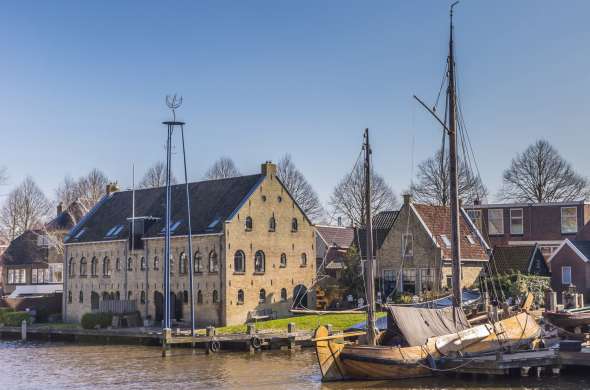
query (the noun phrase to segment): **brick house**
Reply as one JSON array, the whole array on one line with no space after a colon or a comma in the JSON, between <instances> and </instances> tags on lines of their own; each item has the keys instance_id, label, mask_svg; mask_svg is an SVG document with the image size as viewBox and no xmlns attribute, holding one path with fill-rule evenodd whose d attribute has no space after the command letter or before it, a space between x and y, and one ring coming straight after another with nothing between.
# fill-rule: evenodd
<instances>
[{"instance_id":1,"label":"brick house","mask_svg":"<svg viewBox=\"0 0 590 390\"><path fill-rule=\"evenodd\" d=\"M399 282L397 290L413 294L418 294L428 291L440 291L450 289L452 281L451 276L451 234L450 211L449 207L413 203L409 195L404 195L404 203L397 214L394 222L377 253L377 264L378 276L383 282L383 293L388 297ZM462 277L463 286L469 287L476 281L489 259L490 248L462 208L460 221Z\"/></svg>"},{"instance_id":2,"label":"brick house","mask_svg":"<svg viewBox=\"0 0 590 390\"><path fill-rule=\"evenodd\" d=\"M570 285L574 285L577 291L585 294L585 300L590 299L590 240L575 240L565 239L559 247L554 252L552 256L548 259L548 263L551 270L551 288L558 293L558 300L561 301L561 292L568 289Z\"/></svg>"},{"instance_id":3,"label":"brick house","mask_svg":"<svg viewBox=\"0 0 590 390\"><path fill-rule=\"evenodd\" d=\"M547 258L562 244L563 240L590 239L590 228L586 226L590 220L590 203L583 201L574 201L572 202L537 203L487 204L477 204L466 207L467 212L475 224L492 247L499 245L506 246L524 245L528 246L538 244L544 254Z\"/></svg>"},{"instance_id":4,"label":"brick house","mask_svg":"<svg viewBox=\"0 0 590 390\"><path fill-rule=\"evenodd\" d=\"M322 269L326 274L336 279L340 279L342 271L345 269L344 259L351 245L353 245L354 235L354 227L316 225L316 264L318 270Z\"/></svg>"},{"instance_id":5,"label":"brick house","mask_svg":"<svg viewBox=\"0 0 590 390\"><path fill-rule=\"evenodd\" d=\"M227 325L244 323L253 311L270 310L278 316L287 316L292 305L314 306L314 292L306 294L315 277L315 228L276 176L276 164L262 163L261 174L189 183L194 269L194 297L197 325ZM164 220L165 187L135 190L135 235L131 236L132 191L117 191L104 196L95 207L70 233L65 242L65 262L66 266L64 318L68 321L78 321L84 313L99 309L100 301L121 299L133 302L143 317L161 321L163 317ZM176 321L188 320L190 312L188 251L185 185L174 185L172 190L171 249L171 312Z\"/></svg>"}]
</instances>

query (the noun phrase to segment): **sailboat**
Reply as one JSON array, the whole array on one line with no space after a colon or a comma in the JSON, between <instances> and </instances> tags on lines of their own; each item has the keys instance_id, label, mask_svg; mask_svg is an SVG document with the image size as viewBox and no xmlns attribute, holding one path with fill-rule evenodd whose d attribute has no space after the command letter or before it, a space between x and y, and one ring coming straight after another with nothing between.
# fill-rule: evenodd
<instances>
[{"instance_id":1,"label":"sailboat","mask_svg":"<svg viewBox=\"0 0 590 390\"><path fill-rule=\"evenodd\" d=\"M459 208L457 181L456 99L453 48L453 24L452 19L454 3L451 8L448 68L449 86L447 90L449 107L448 126L440 120L449 137L453 280L453 306L443 309L418 308L387 305L388 325L386 332L379 333L375 326L374 262L372 238L370 145L368 128L365 130L364 141L365 163L365 196L366 251L367 331L362 341L354 343L345 341L348 334L331 334L324 325L317 328L314 335L317 356L324 381L360 379L364 380L403 379L431 376L437 369L437 364L445 357L466 356L492 352L531 348L541 331L535 319L528 312L525 306L521 312L501 320L474 326L470 325L462 309ZM351 336L359 336L357 331Z\"/></svg>"}]
</instances>

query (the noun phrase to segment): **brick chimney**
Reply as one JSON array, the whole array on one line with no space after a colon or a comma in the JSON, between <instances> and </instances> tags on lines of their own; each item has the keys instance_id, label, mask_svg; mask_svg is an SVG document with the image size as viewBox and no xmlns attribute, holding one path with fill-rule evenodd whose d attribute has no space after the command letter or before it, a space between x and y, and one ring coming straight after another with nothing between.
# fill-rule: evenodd
<instances>
[{"instance_id":1,"label":"brick chimney","mask_svg":"<svg viewBox=\"0 0 590 390\"><path fill-rule=\"evenodd\" d=\"M63 202L59 202L56 209L56 215L59 216L62 214L63 210Z\"/></svg>"},{"instance_id":2,"label":"brick chimney","mask_svg":"<svg viewBox=\"0 0 590 390\"><path fill-rule=\"evenodd\" d=\"M275 164L274 164L270 161L266 161L265 163L261 164L261 173L266 176L269 177L276 176L277 168Z\"/></svg>"},{"instance_id":3,"label":"brick chimney","mask_svg":"<svg viewBox=\"0 0 590 390\"><path fill-rule=\"evenodd\" d=\"M108 195L119 190L119 189L116 182L111 182L106 185L106 191L105 191L107 195Z\"/></svg>"},{"instance_id":4,"label":"brick chimney","mask_svg":"<svg viewBox=\"0 0 590 390\"><path fill-rule=\"evenodd\" d=\"M402 195L404 196L403 197L404 205L408 205L412 202L412 198L410 193L406 193Z\"/></svg>"},{"instance_id":5,"label":"brick chimney","mask_svg":"<svg viewBox=\"0 0 590 390\"><path fill-rule=\"evenodd\" d=\"M481 205L481 200L478 198L476 198L473 203L475 205L473 206L477 206Z\"/></svg>"}]
</instances>

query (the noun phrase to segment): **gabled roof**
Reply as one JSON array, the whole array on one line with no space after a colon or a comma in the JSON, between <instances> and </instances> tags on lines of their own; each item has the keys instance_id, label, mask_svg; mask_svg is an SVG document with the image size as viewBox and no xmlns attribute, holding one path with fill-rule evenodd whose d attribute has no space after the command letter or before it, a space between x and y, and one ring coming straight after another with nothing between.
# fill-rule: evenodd
<instances>
[{"instance_id":1,"label":"gabled roof","mask_svg":"<svg viewBox=\"0 0 590 390\"><path fill-rule=\"evenodd\" d=\"M46 229L50 231L61 230L67 231L73 228L82 218L88 211L79 201L74 201L63 211L45 225Z\"/></svg>"},{"instance_id":2,"label":"gabled roof","mask_svg":"<svg viewBox=\"0 0 590 390\"><path fill-rule=\"evenodd\" d=\"M7 265L22 265L38 263L46 263L48 259L48 248L39 246L38 243L38 238L45 235L44 230L27 230L11 242L5 252L2 254L0 263Z\"/></svg>"},{"instance_id":3,"label":"gabled roof","mask_svg":"<svg viewBox=\"0 0 590 390\"><path fill-rule=\"evenodd\" d=\"M534 258L536 252L539 250L537 245L520 245L516 246L495 246L494 248L493 255L491 260L492 264L492 271L502 274L514 272L526 273L530 273L530 265Z\"/></svg>"},{"instance_id":4,"label":"gabled roof","mask_svg":"<svg viewBox=\"0 0 590 390\"><path fill-rule=\"evenodd\" d=\"M261 174L189 183L189 192L191 208L191 225L193 234L222 233L224 222L234 215L260 183L265 176ZM128 219L132 217L132 190L111 193L102 199L70 232L66 240L66 244L83 242L106 241L129 238L129 224ZM156 188L140 189L135 191L135 219L145 218L145 238L163 236L165 205L165 186ZM186 192L184 183L171 186L171 229L177 224L171 236L180 236L189 234L186 213Z\"/></svg>"},{"instance_id":5,"label":"gabled roof","mask_svg":"<svg viewBox=\"0 0 590 390\"><path fill-rule=\"evenodd\" d=\"M443 255L443 259L447 260L452 258L452 253L451 246L446 244L443 235L451 241L451 215L450 208L445 206L426 205L426 204L411 203L417 215L437 245L442 249ZM469 220L465 213L460 212L460 234L461 258L465 260L488 260L487 247L486 243L480 239L481 236L475 227ZM474 243L470 242L467 236L470 236Z\"/></svg>"},{"instance_id":6,"label":"gabled roof","mask_svg":"<svg viewBox=\"0 0 590 390\"><path fill-rule=\"evenodd\" d=\"M547 261L549 264L557 254L561 251L564 246L568 246L570 248L585 262L590 262L590 240L573 240L565 239L559 247L555 250L551 256Z\"/></svg>"},{"instance_id":7,"label":"gabled roof","mask_svg":"<svg viewBox=\"0 0 590 390\"><path fill-rule=\"evenodd\" d=\"M340 248L348 248L352 244L354 237L354 228L350 227L316 225L316 230L321 239L324 241L327 246L332 246L334 245Z\"/></svg>"},{"instance_id":8,"label":"gabled roof","mask_svg":"<svg viewBox=\"0 0 590 390\"><path fill-rule=\"evenodd\" d=\"M399 212L398 210L389 210L387 211L383 211L376 214L373 218L373 229L383 229L389 231L393 225L394 222Z\"/></svg>"},{"instance_id":9,"label":"gabled roof","mask_svg":"<svg viewBox=\"0 0 590 390\"><path fill-rule=\"evenodd\" d=\"M376 255L376 251L380 248L385 240L399 213L396 209L389 211L383 211L376 214L373 218L373 254ZM366 228L357 228L355 234L355 242L360 246L361 256L366 257Z\"/></svg>"}]
</instances>

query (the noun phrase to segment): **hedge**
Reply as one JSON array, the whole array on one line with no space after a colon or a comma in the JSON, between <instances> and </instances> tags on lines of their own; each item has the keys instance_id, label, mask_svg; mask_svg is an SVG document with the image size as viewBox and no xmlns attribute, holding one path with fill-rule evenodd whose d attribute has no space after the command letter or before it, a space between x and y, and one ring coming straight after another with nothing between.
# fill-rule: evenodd
<instances>
[{"instance_id":1,"label":"hedge","mask_svg":"<svg viewBox=\"0 0 590 390\"><path fill-rule=\"evenodd\" d=\"M112 325L113 314L109 313L85 313L81 319L81 326L85 329L105 328Z\"/></svg>"},{"instance_id":2,"label":"hedge","mask_svg":"<svg viewBox=\"0 0 590 390\"><path fill-rule=\"evenodd\" d=\"M4 322L6 326L21 326L23 320L27 321L28 324L31 324L31 320L32 318L31 314L28 312L16 312L12 311L14 312L9 312L4 314Z\"/></svg>"},{"instance_id":3,"label":"hedge","mask_svg":"<svg viewBox=\"0 0 590 390\"><path fill-rule=\"evenodd\" d=\"M5 322L5 315L11 312L14 312L14 309L7 307L4 307L0 308L0 324L6 323Z\"/></svg>"}]
</instances>

